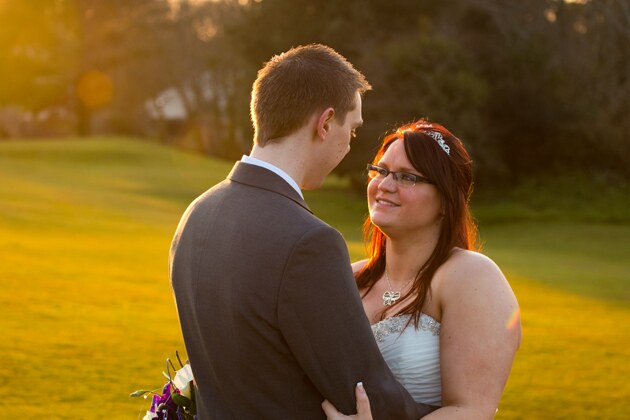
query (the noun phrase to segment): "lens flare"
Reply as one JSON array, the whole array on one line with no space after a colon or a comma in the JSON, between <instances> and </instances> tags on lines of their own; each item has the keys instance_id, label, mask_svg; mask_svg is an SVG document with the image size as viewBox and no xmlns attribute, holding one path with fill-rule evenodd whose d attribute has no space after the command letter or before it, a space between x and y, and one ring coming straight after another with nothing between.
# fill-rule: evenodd
<instances>
[{"instance_id":1,"label":"lens flare","mask_svg":"<svg viewBox=\"0 0 630 420\"><path fill-rule=\"evenodd\" d=\"M113 96L114 89L113 82L109 76L102 72L96 71L89 71L82 75L77 85L77 94L79 98L87 107L94 108L102 107L110 102Z\"/></svg>"},{"instance_id":2,"label":"lens flare","mask_svg":"<svg viewBox=\"0 0 630 420\"><path fill-rule=\"evenodd\" d=\"M520 322L520 308L517 307L511 314L506 322L505 326L507 330L511 330L515 328Z\"/></svg>"}]
</instances>

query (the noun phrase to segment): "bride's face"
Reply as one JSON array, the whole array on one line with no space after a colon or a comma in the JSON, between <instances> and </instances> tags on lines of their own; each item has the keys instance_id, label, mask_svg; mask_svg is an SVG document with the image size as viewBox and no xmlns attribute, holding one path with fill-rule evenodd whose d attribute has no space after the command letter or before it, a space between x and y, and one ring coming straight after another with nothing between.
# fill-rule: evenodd
<instances>
[{"instance_id":1,"label":"bride's face","mask_svg":"<svg viewBox=\"0 0 630 420\"><path fill-rule=\"evenodd\" d=\"M372 223L377 226L388 236L399 234L410 234L424 232L428 230L438 232L441 220L442 206L440 194L434 185L419 181L413 186L404 186L394 180L393 175L389 174L385 177L377 176L369 182L367 191L370 216ZM376 165L394 172L405 172L411 174L425 176L415 169L407 157L404 148L403 140L399 139L392 143Z\"/></svg>"}]
</instances>

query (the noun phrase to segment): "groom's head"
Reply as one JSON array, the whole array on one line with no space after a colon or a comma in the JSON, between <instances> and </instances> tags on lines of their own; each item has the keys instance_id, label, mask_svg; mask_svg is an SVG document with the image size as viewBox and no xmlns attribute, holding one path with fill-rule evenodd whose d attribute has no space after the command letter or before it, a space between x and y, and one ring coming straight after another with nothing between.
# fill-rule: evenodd
<instances>
[{"instance_id":1,"label":"groom's head","mask_svg":"<svg viewBox=\"0 0 630 420\"><path fill-rule=\"evenodd\" d=\"M262 147L269 143L293 133L305 125L312 116L328 108L333 108L335 117L339 123L343 123L348 112L353 109L356 103L357 92L361 94L371 88L363 75L359 72L342 56L330 47L318 44L295 47L270 59L259 72L252 89L250 112L255 131L254 143Z\"/></svg>"}]
</instances>

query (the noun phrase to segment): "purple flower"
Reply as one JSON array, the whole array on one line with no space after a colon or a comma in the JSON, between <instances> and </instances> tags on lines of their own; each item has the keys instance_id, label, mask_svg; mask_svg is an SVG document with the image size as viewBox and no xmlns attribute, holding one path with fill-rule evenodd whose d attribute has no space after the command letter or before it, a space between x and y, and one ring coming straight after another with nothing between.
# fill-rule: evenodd
<instances>
[{"instance_id":1,"label":"purple flower","mask_svg":"<svg viewBox=\"0 0 630 420\"><path fill-rule=\"evenodd\" d=\"M171 388L171 383L167 382L163 387L161 395L154 395L152 401L150 412L157 414L157 419L165 419L176 418L176 414L178 410L178 407L172 399L171 396L172 391ZM179 393L176 389L175 393Z\"/></svg>"},{"instance_id":2,"label":"purple flower","mask_svg":"<svg viewBox=\"0 0 630 420\"><path fill-rule=\"evenodd\" d=\"M167 382L164 386L162 390L162 394L160 395L154 395L152 401L152 403L150 411L154 413L157 412L157 408L161 405L159 404L166 403L170 398L171 393L170 386L170 382Z\"/></svg>"}]
</instances>

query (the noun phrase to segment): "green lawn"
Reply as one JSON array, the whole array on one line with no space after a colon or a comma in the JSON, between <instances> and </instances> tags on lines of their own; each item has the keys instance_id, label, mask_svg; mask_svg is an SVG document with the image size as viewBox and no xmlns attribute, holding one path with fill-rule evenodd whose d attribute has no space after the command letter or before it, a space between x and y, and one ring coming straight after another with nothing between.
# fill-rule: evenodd
<instances>
[{"instance_id":1,"label":"green lawn","mask_svg":"<svg viewBox=\"0 0 630 420\"><path fill-rule=\"evenodd\" d=\"M4 312L0 325L5 337L0 344L0 389L4 395L3 418L134 418L148 408L148 402L127 397L132 390L161 386L164 360L183 347L167 276L167 255L171 237L180 215L191 199L224 177L232 165L148 143L123 139L71 140L61 141L1 142L0 149L0 305ZM630 332L630 224L619 211L598 221L588 212L589 217L560 223L555 217L509 216L513 204L481 202L476 209L489 221L481 226L486 251L505 271L521 303L524 340L499 409L498 419L537 418L623 418L630 410L629 359ZM342 182L332 179L322 191L306 193L315 212L345 233L353 259L363 256L359 225L365 212L363 197L345 189Z\"/></svg>"}]
</instances>

